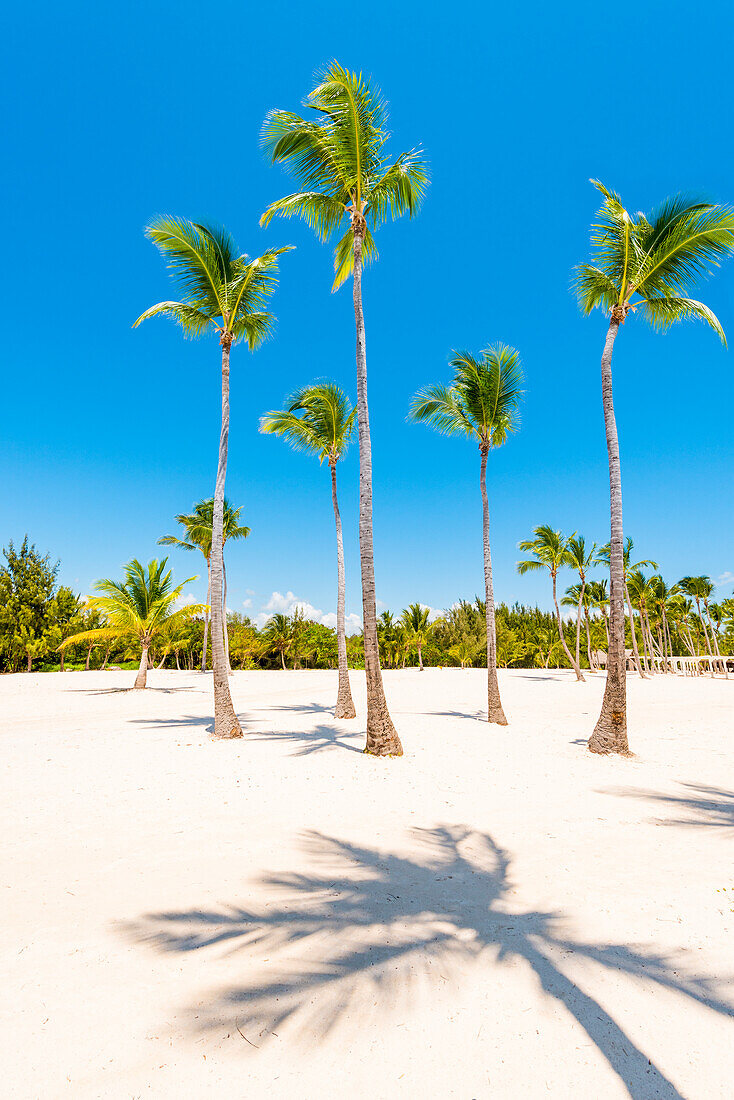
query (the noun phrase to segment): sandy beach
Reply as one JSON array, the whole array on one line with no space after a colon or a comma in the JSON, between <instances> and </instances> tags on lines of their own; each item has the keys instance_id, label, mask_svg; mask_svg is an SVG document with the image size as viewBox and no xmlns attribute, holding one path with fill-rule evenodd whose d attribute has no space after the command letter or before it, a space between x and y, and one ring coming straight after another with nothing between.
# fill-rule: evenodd
<instances>
[{"instance_id":1,"label":"sandy beach","mask_svg":"<svg viewBox=\"0 0 734 1100\"><path fill-rule=\"evenodd\" d=\"M486 701L483 669L385 672L387 697L406 750L402 760L364 758L364 675L351 673L358 718L350 723L332 719L336 672L237 672L231 690L247 736L240 742L211 741L211 677L196 673L152 672L148 691L131 692L131 672L8 675L0 678L0 728L2 732L3 1095L15 1097L259 1096L290 1097L655 1097L722 1098L732 1096L734 856L734 681L664 677L629 681L631 759L593 757L583 746L600 706L602 677L577 685L571 672L517 671L499 673L510 726L503 730L478 720Z\"/></svg>"}]
</instances>

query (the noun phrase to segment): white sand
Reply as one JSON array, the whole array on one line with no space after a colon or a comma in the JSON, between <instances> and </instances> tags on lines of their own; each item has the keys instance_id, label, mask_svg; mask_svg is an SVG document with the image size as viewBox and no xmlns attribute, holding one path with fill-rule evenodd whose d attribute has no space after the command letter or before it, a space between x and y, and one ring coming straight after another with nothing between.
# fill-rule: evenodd
<instances>
[{"instance_id":1,"label":"white sand","mask_svg":"<svg viewBox=\"0 0 734 1100\"><path fill-rule=\"evenodd\" d=\"M602 678L578 686L564 673L501 673L502 696L512 725L502 730L478 721L486 683L481 669L386 672L386 691L407 752L400 761L362 757L363 721L334 722L335 672L236 673L232 690L248 736L241 742L212 743L209 736L211 677L170 671L150 674L151 690L130 693L131 673L21 675L0 677L2 749L2 1095L6 1097L432 1097L729 1098L734 1095L732 993L734 906L734 682L664 678L629 682L633 760L592 757L582 745L598 712ZM356 707L364 715L363 676L353 673Z\"/></svg>"}]
</instances>

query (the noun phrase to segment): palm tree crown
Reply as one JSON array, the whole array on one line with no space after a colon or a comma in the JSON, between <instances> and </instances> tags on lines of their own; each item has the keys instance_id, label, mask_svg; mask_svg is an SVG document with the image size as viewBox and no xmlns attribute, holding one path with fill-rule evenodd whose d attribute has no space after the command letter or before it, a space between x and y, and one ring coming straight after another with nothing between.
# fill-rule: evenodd
<instances>
[{"instance_id":1,"label":"palm tree crown","mask_svg":"<svg viewBox=\"0 0 734 1100\"><path fill-rule=\"evenodd\" d=\"M213 498L209 498L196 503L192 513L175 515L175 520L185 529L185 538L181 539L172 535L166 535L157 540L159 544L175 546L188 551L199 549L208 561L211 553L213 518ZM239 523L242 506L234 510L229 500L225 497L223 520L223 542L245 538L250 535L250 528Z\"/></svg>"},{"instance_id":2,"label":"palm tree crown","mask_svg":"<svg viewBox=\"0 0 734 1100\"><path fill-rule=\"evenodd\" d=\"M517 562L517 570L520 575L545 568L554 576L562 568L574 564L569 552L569 544L575 533L569 538L564 537L560 532L555 530L548 525L542 525L534 529L534 539L524 540L518 543L518 549L533 554L532 558Z\"/></svg>"},{"instance_id":3,"label":"palm tree crown","mask_svg":"<svg viewBox=\"0 0 734 1100\"><path fill-rule=\"evenodd\" d=\"M519 428L519 405L522 395L522 376L518 351L500 343L481 351L479 359L465 352L455 352L450 361L455 373L451 386L433 385L419 391L413 399L410 416L413 420L428 423L442 434L464 434L477 440L482 451L502 445L510 434Z\"/></svg>"},{"instance_id":4,"label":"palm tree crown","mask_svg":"<svg viewBox=\"0 0 734 1100\"><path fill-rule=\"evenodd\" d=\"M421 150L404 151L392 162L384 149L390 136L386 128L388 114L380 90L360 74L349 72L333 60L303 104L315 115L306 120L293 112L277 109L268 113L262 129L262 145L274 163L287 163L303 190L273 202L262 216L261 224L267 225L274 216L303 218L322 240L332 240L348 217L351 224L336 245L334 290L349 276L354 266L354 227L358 227L363 238L362 257L366 263L378 257L372 231L387 220L408 212L411 217L417 210L429 181Z\"/></svg>"},{"instance_id":5,"label":"palm tree crown","mask_svg":"<svg viewBox=\"0 0 734 1100\"><path fill-rule=\"evenodd\" d=\"M276 287L279 255L289 250L290 246L268 250L261 256L251 261L246 254L238 254L233 239L225 229L201 224L170 216L158 216L146 229L146 233L166 259L182 294L182 301L162 301L143 312L135 321L133 328L152 316L165 315L175 320L189 337L195 337L214 329L227 346L243 338L252 351L271 334L275 317L264 308Z\"/></svg>"},{"instance_id":6,"label":"palm tree crown","mask_svg":"<svg viewBox=\"0 0 734 1100\"><path fill-rule=\"evenodd\" d=\"M591 238L596 254L597 263L579 265L575 282L580 305L586 315L595 307L611 312L614 319L623 323L629 311L639 311L655 329L664 330L674 323L688 318L701 319L711 326L725 343L724 331L717 317L704 303L689 297L691 288L734 251L734 209L695 200L683 194L668 199L648 217L641 213L631 216L623 206L620 197L598 181L591 180L604 197Z\"/></svg>"},{"instance_id":7,"label":"palm tree crown","mask_svg":"<svg viewBox=\"0 0 734 1100\"><path fill-rule=\"evenodd\" d=\"M320 382L297 390L287 400L285 410L268 412L260 420L260 431L283 436L296 449L315 454L322 463L324 459L334 463L343 457L353 437L356 412L339 386L332 382Z\"/></svg>"}]
</instances>

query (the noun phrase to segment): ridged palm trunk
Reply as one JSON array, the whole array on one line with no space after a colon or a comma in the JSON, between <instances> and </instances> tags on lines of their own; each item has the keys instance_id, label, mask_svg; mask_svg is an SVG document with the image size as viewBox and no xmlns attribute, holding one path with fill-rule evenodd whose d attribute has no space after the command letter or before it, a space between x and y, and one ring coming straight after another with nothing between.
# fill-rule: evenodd
<instances>
[{"instance_id":1,"label":"ridged palm trunk","mask_svg":"<svg viewBox=\"0 0 734 1100\"><path fill-rule=\"evenodd\" d=\"M577 607L576 642L575 654L576 658L576 663L580 668L580 648L581 628L582 608L586 583L584 575L581 579L579 600Z\"/></svg>"},{"instance_id":2,"label":"ridged palm trunk","mask_svg":"<svg viewBox=\"0 0 734 1100\"><path fill-rule=\"evenodd\" d=\"M403 748L388 711L381 674L376 619L376 604L373 548L371 448L368 411L365 331L361 291L362 249L363 226L358 221L354 226L354 254L353 295L356 329L357 394L360 466L360 506L359 527L363 608L365 666L367 694L367 723L365 753L381 756L403 754Z\"/></svg>"},{"instance_id":3,"label":"ridged palm trunk","mask_svg":"<svg viewBox=\"0 0 734 1100\"><path fill-rule=\"evenodd\" d=\"M485 590L485 620L486 630L488 722L503 725L508 724L502 705L498 685L496 654L496 631L491 554L489 532L489 511L486 478L488 447L481 446L480 483L483 511L483 539Z\"/></svg>"},{"instance_id":4,"label":"ridged palm trunk","mask_svg":"<svg viewBox=\"0 0 734 1100\"><path fill-rule=\"evenodd\" d=\"M143 689L146 687L148 663L148 645L143 643L139 667L134 685L134 689Z\"/></svg>"},{"instance_id":5,"label":"ridged palm trunk","mask_svg":"<svg viewBox=\"0 0 734 1100\"><path fill-rule=\"evenodd\" d=\"M202 658L201 671L206 673L207 663L208 638L210 610L206 610L204 617L204 632L202 652ZM211 608L211 556L207 560L208 587L207 592L207 605Z\"/></svg>"},{"instance_id":6,"label":"ridged palm trunk","mask_svg":"<svg viewBox=\"0 0 734 1100\"><path fill-rule=\"evenodd\" d=\"M337 495L336 461L330 462L332 490L332 500L335 520L337 547L338 581L337 612L338 685L338 692L335 710L335 718L349 719L355 717L356 711L351 694L347 660L345 624L345 571L342 526Z\"/></svg>"},{"instance_id":7,"label":"ridged palm trunk","mask_svg":"<svg viewBox=\"0 0 734 1100\"><path fill-rule=\"evenodd\" d=\"M625 578L625 595L630 624L630 628L633 656L636 670L641 678L646 678L641 665L636 635L636 629L632 604L626 580Z\"/></svg>"},{"instance_id":8,"label":"ridged palm trunk","mask_svg":"<svg viewBox=\"0 0 734 1100\"><path fill-rule=\"evenodd\" d=\"M588 744L590 751L603 754L612 753L629 754L627 731L624 597L625 593L624 576L621 473L618 439L613 401L612 372L612 353L620 322L623 318L619 307L614 308L609 326L601 362L602 392L609 470L610 494L610 609L606 683L601 712Z\"/></svg>"},{"instance_id":9,"label":"ridged palm trunk","mask_svg":"<svg viewBox=\"0 0 734 1100\"><path fill-rule=\"evenodd\" d=\"M556 618L561 644L566 656L575 672L578 681L585 682L585 677L584 677L579 664L574 658L569 648L565 638L560 610L557 598L557 576L555 571L551 571L553 599L556 614Z\"/></svg>"},{"instance_id":10,"label":"ridged palm trunk","mask_svg":"<svg viewBox=\"0 0 734 1100\"><path fill-rule=\"evenodd\" d=\"M224 497L228 450L229 420L229 366L231 339L226 332L222 338L222 413L218 465L214 497L212 539L210 563L211 591L211 638L213 671L215 723L214 736L219 739L240 738L243 734L233 706L230 690L223 632L223 525Z\"/></svg>"}]
</instances>

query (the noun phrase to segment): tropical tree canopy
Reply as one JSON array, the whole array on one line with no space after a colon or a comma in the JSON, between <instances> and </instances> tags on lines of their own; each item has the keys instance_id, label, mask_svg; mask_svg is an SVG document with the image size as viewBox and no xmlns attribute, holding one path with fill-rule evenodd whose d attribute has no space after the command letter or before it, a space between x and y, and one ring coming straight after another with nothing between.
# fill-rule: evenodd
<instances>
[{"instance_id":1,"label":"tropical tree canopy","mask_svg":"<svg viewBox=\"0 0 734 1100\"><path fill-rule=\"evenodd\" d=\"M591 180L604 197L591 237L596 262L577 267L575 284L580 306L586 315L596 308L612 312L618 321L624 321L628 311L638 311L655 329L664 330L674 323L689 318L703 319L726 342L722 325L707 305L690 297L691 290L723 260L734 252L734 209L697 200L681 194L668 199L648 217L644 213L629 214L618 195L610 191L599 180Z\"/></svg>"},{"instance_id":2,"label":"tropical tree canopy","mask_svg":"<svg viewBox=\"0 0 734 1100\"><path fill-rule=\"evenodd\" d=\"M187 337L196 337L213 330L233 342L243 339L252 351L271 334L275 318L265 308L277 284L278 257L291 246L268 250L261 256L251 261L246 254L238 254L233 239L225 229L170 216L160 216L152 221L145 231L166 260L182 296L180 301L162 301L144 311L135 321L133 327L151 317L162 315L170 317L180 325Z\"/></svg>"},{"instance_id":3,"label":"tropical tree canopy","mask_svg":"<svg viewBox=\"0 0 734 1100\"><path fill-rule=\"evenodd\" d=\"M210 497L195 504L192 513L175 515L175 520L185 529L185 539L170 535L162 536L157 542L162 545L170 545L187 550L200 550L208 561L211 553L214 499ZM239 523L243 505L235 510L225 496L223 520L223 542L245 538L250 535L250 528Z\"/></svg>"},{"instance_id":4,"label":"tropical tree canopy","mask_svg":"<svg viewBox=\"0 0 734 1100\"><path fill-rule=\"evenodd\" d=\"M356 412L340 387L332 382L319 382L295 391L287 400L285 410L267 412L260 420L260 431L282 436L296 449L316 455L320 461L336 462L344 455L353 437Z\"/></svg>"},{"instance_id":5,"label":"tropical tree canopy","mask_svg":"<svg viewBox=\"0 0 734 1100\"><path fill-rule=\"evenodd\" d=\"M522 375L518 351L508 346L497 344L481 351L479 359L465 352L455 352L450 361L454 371L454 379L450 386L432 385L418 392L413 400L410 414L413 420L427 423L443 434L464 434L477 440L481 448L501 446L509 435L519 427L519 405L522 395Z\"/></svg>"},{"instance_id":6,"label":"tropical tree canopy","mask_svg":"<svg viewBox=\"0 0 734 1100\"><path fill-rule=\"evenodd\" d=\"M274 216L303 218L322 240L332 240L342 229L347 218L350 224L336 245L334 290L351 274L354 262L354 224L364 227L362 254L365 263L378 257L372 231L389 219L416 212L429 181L421 149L410 149L392 160L385 149L390 136L387 126L387 111L380 90L361 74L347 71L334 60L320 77L319 82L304 102L310 113L308 120L290 111L276 109L267 114L261 133L262 145L273 163L287 164L302 189L269 205L260 222L266 226Z\"/></svg>"}]
</instances>

